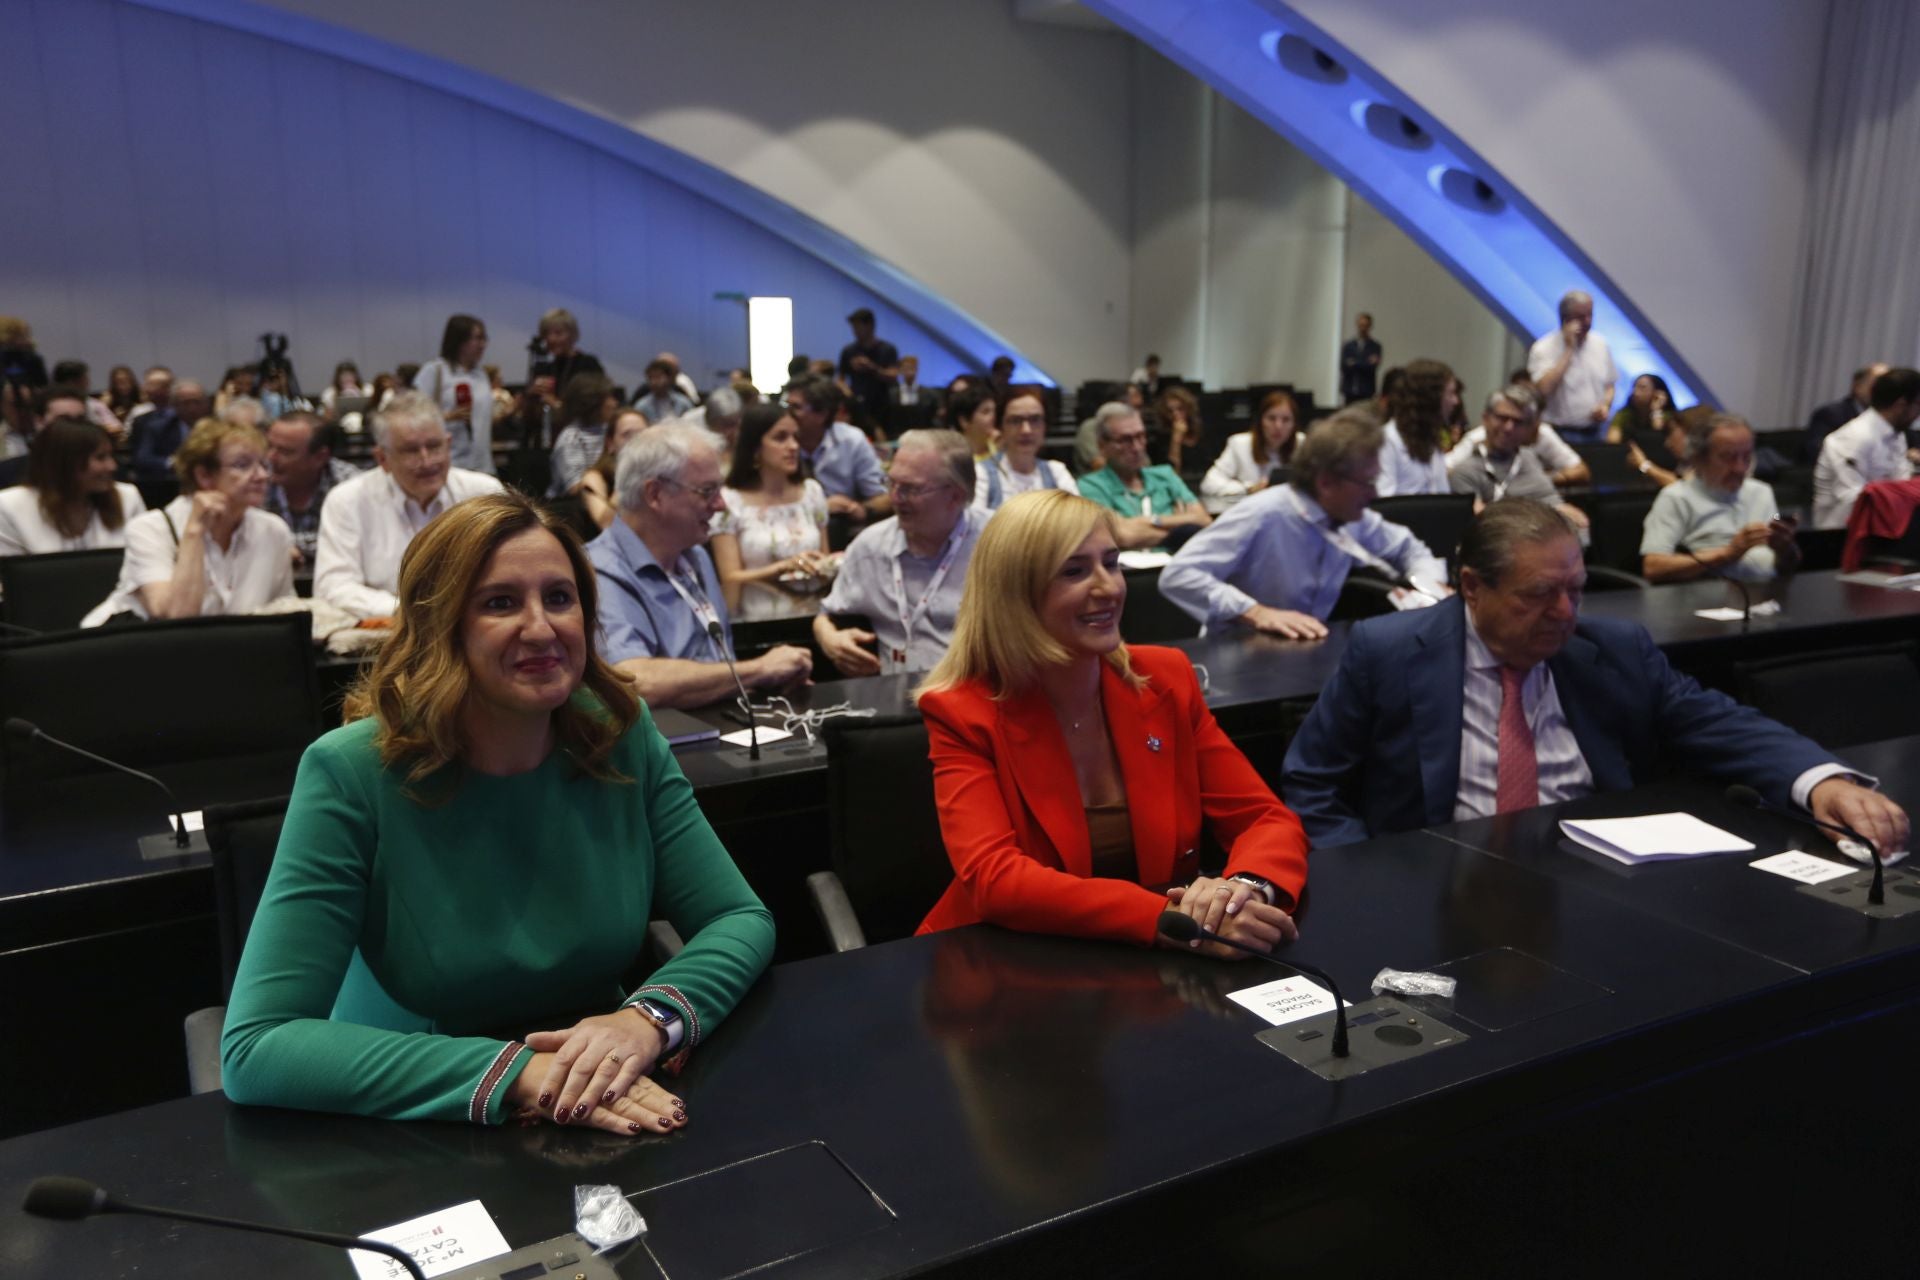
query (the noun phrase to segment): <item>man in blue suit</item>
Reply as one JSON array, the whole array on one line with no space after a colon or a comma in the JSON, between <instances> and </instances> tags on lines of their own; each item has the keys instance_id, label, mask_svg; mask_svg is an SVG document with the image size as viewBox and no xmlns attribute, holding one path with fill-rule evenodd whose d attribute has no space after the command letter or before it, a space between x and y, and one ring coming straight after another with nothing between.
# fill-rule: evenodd
<instances>
[{"instance_id":1,"label":"man in blue suit","mask_svg":"<svg viewBox=\"0 0 1920 1280\"><path fill-rule=\"evenodd\" d=\"M1768 799L1852 826L1890 852L1907 846L1908 816L1816 743L1672 669L1644 629L1631 623L1578 617L1586 570L1575 533L1562 515L1538 501L1507 499L1485 508L1461 543L1460 594L1432 608L1369 620L1354 628L1341 662L1285 756L1283 792L1317 847L1636 786L1683 768L1749 784Z\"/></svg>"}]
</instances>

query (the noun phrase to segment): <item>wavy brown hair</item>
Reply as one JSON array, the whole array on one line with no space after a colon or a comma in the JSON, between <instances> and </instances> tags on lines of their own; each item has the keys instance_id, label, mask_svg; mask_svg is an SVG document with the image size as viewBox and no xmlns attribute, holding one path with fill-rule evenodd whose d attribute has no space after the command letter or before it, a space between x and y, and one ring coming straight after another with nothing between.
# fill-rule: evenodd
<instances>
[{"instance_id":1,"label":"wavy brown hair","mask_svg":"<svg viewBox=\"0 0 1920 1280\"><path fill-rule=\"evenodd\" d=\"M376 739L383 766L404 770L411 797L425 803L415 788L463 760L468 747L460 720L471 680L462 644L466 602L497 548L508 539L532 529L544 529L560 543L572 567L585 626L586 661L582 684L597 702L575 696L552 712L555 742L583 773L605 781L631 781L610 764L612 753L639 715L639 701L630 681L606 662L596 651L597 583L581 543L566 524L524 495L511 489L457 503L432 521L412 540L401 561L394 633L346 698L344 722L375 716L381 724ZM444 775L457 784L458 769Z\"/></svg>"},{"instance_id":2,"label":"wavy brown hair","mask_svg":"<svg viewBox=\"0 0 1920 1280\"><path fill-rule=\"evenodd\" d=\"M1441 410L1446 388L1456 378L1449 366L1437 360L1417 359L1406 364L1404 380L1388 395L1388 411L1410 455L1417 461L1424 463L1445 446L1447 429Z\"/></svg>"}]
</instances>

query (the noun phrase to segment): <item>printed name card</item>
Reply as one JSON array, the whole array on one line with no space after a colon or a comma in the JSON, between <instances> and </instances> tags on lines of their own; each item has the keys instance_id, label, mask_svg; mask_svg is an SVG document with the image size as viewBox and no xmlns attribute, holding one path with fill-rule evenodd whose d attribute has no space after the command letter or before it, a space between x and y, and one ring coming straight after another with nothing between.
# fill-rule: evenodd
<instances>
[{"instance_id":1,"label":"printed name card","mask_svg":"<svg viewBox=\"0 0 1920 1280\"><path fill-rule=\"evenodd\" d=\"M444 1274L511 1251L506 1241L480 1200L474 1200L388 1227L363 1233L366 1237L406 1249L427 1277ZM362 1250L349 1251L349 1257L361 1280L408 1280L408 1272L392 1258Z\"/></svg>"},{"instance_id":2,"label":"printed name card","mask_svg":"<svg viewBox=\"0 0 1920 1280\"><path fill-rule=\"evenodd\" d=\"M1749 863L1751 867L1807 884L1817 884L1854 873L1856 869L1801 851L1791 850Z\"/></svg>"},{"instance_id":3,"label":"printed name card","mask_svg":"<svg viewBox=\"0 0 1920 1280\"><path fill-rule=\"evenodd\" d=\"M1275 1026L1334 1011L1334 998L1323 986L1303 976L1293 976L1228 993L1228 998Z\"/></svg>"}]
</instances>

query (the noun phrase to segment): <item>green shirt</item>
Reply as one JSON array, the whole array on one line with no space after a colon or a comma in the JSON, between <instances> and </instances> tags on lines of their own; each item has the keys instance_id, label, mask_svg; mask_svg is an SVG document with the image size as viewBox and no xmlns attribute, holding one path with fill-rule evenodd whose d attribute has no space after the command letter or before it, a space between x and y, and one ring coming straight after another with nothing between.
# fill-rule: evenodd
<instances>
[{"instance_id":1,"label":"green shirt","mask_svg":"<svg viewBox=\"0 0 1920 1280\"><path fill-rule=\"evenodd\" d=\"M1173 514L1181 505L1196 502L1194 494L1169 465L1149 465L1141 471L1142 492L1136 493L1125 486L1110 466L1080 477L1078 483L1082 495L1126 517L1142 516L1142 498L1151 499L1151 514L1156 516Z\"/></svg>"},{"instance_id":2,"label":"green shirt","mask_svg":"<svg viewBox=\"0 0 1920 1280\"><path fill-rule=\"evenodd\" d=\"M278 849L235 981L223 1032L223 1084L234 1101L397 1118L500 1122L504 1098L531 1052L502 1037L569 1026L582 1011L612 1011L641 994L680 1007L690 1048L730 1011L772 957L773 922L712 831L664 741L644 712L611 757L631 783L607 783L582 774L559 751L527 774L505 777L466 773L445 803L424 806L402 793L403 777L381 766L371 718L322 736L302 758ZM641 953L648 920L667 918L687 940L685 950L631 994L620 983Z\"/></svg>"}]
</instances>

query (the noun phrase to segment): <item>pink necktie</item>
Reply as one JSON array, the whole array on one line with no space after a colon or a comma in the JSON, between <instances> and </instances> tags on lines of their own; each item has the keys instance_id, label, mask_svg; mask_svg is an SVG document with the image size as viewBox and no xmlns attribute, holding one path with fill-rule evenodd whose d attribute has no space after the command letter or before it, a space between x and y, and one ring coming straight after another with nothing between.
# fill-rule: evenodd
<instances>
[{"instance_id":1,"label":"pink necktie","mask_svg":"<svg viewBox=\"0 0 1920 1280\"><path fill-rule=\"evenodd\" d=\"M1524 710L1521 688L1527 673L1503 665L1501 669L1502 701L1498 730L1497 814L1536 806L1539 802L1534 738Z\"/></svg>"}]
</instances>

